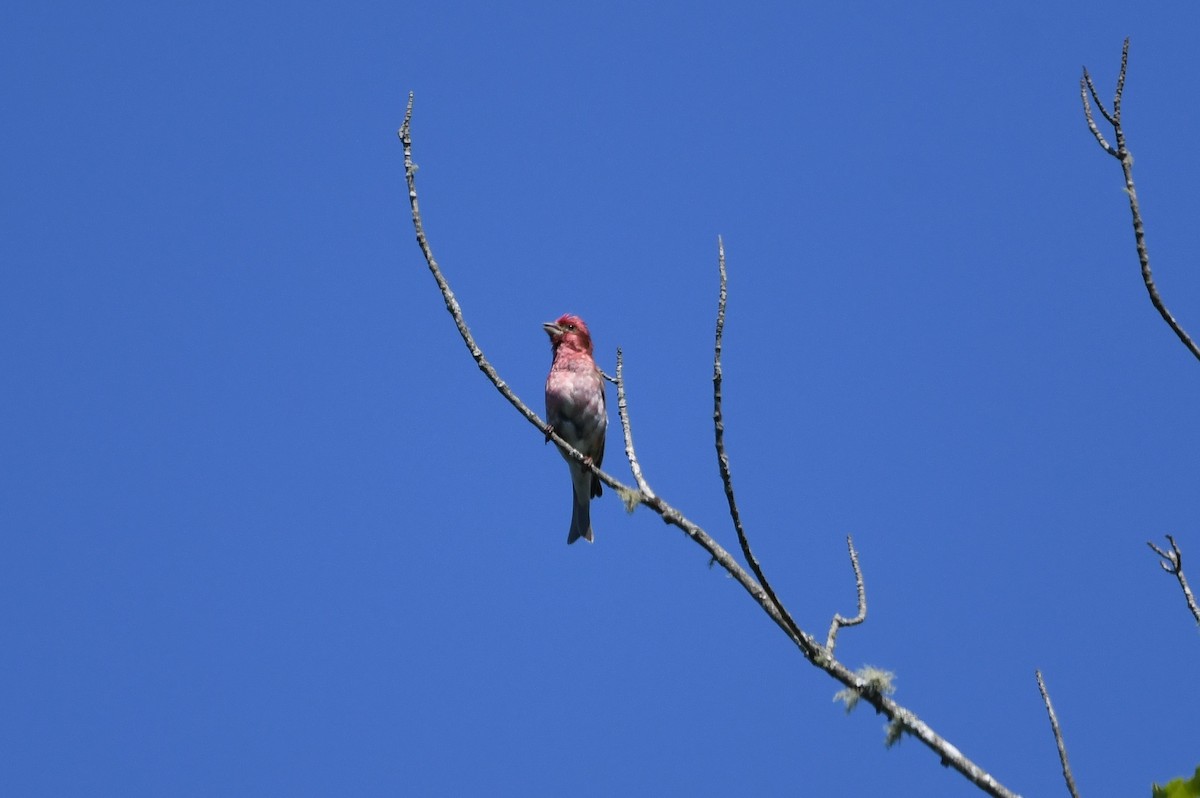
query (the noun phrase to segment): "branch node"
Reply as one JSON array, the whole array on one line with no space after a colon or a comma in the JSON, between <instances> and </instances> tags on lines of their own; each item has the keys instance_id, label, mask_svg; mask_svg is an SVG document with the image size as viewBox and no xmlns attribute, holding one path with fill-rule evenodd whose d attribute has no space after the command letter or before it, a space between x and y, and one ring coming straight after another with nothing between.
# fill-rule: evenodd
<instances>
[{"instance_id":1,"label":"branch node","mask_svg":"<svg viewBox=\"0 0 1200 798\"><path fill-rule=\"evenodd\" d=\"M1167 573L1175 576L1180 585L1187 605L1197 623L1200 624L1200 607L1192 591L1182 568L1182 553L1173 536L1169 534L1165 536L1170 545L1170 551L1165 551L1148 540L1147 544L1160 558L1159 565Z\"/></svg>"},{"instance_id":2,"label":"branch node","mask_svg":"<svg viewBox=\"0 0 1200 798\"><path fill-rule=\"evenodd\" d=\"M615 489L624 506L627 513L633 513L637 506L641 504L646 497L641 491L635 489L622 486L623 487Z\"/></svg>"}]
</instances>

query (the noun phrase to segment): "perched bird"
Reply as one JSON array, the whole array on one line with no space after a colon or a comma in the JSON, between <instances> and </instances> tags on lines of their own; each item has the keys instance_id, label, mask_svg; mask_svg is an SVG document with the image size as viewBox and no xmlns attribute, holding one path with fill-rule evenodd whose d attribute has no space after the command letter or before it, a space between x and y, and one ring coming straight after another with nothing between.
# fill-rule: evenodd
<instances>
[{"instance_id":1,"label":"perched bird","mask_svg":"<svg viewBox=\"0 0 1200 798\"><path fill-rule=\"evenodd\" d=\"M548 430L553 430L598 467L602 464L607 424L604 379L593 358L593 346L587 326L579 316L565 314L556 321L543 324L543 328L550 337L553 358L545 389ZM602 495L602 483L585 467L560 450L569 465L572 483L572 517L567 543L574 543L580 536L592 543L594 537L590 521L590 499Z\"/></svg>"}]
</instances>

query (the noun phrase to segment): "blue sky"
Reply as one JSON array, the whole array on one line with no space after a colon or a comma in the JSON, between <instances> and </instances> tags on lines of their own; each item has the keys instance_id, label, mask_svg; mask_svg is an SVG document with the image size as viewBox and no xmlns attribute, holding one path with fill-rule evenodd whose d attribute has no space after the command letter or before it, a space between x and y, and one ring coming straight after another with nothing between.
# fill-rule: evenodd
<instances>
[{"instance_id":1,"label":"blue sky","mask_svg":"<svg viewBox=\"0 0 1200 798\"><path fill-rule=\"evenodd\" d=\"M1015 792L1063 795L1057 756L1032 674L1043 669L1084 794L1137 795L1200 764L1195 624L1144 542L1173 532L1194 563L1200 555L1200 496L1195 479L1200 369L1152 310L1140 280L1118 165L1090 140L1077 105L1080 64L1088 64L1109 97L1125 35L1133 39L1125 112L1157 281L1178 319L1200 332L1200 237L1196 209L1200 6L1140 7L1106 1L1084 4L646 4L478 6L460 3L316 5L7 4L3 10L0 283L1 450L0 792L11 795L690 795L979 794L911 738L886 751L881 718L832 703L838 684L808 665L754 604L685 537L644 510L627 515L610 493L592 507L596 544L566 547L570 482L560 457L484 380L463 348L412 238L396 134L408 91L416 91L415 155L427 232L482 347L509 384L539 411L550 350L539 324L569 310L588 319L605 369L623 346L636 442L651 485L729 548L735 548L712 450L711 381L717 234L724 236L731 278L725 356L727 440L745 524L774 585L803 626L822 637L834 612L852 613L854 593L843 537L854 534L867 581L869 621L840 635L840 658L897 672L897 699ZM627 480L618 438L611 438L606 469Z\"/></svg>"}]
</instances>

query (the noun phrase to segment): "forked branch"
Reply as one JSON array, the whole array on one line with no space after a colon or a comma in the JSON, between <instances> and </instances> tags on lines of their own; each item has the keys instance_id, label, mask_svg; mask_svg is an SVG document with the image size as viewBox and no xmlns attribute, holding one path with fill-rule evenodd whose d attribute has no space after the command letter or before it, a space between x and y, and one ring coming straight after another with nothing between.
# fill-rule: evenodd
<instances>
[{"instance_id":1,"label":"forked branch","mask_svg":"<svg viewBox=\"0 0 1200 798\"><path fill-rule=\"evenodd\" d=\"M668 524L677 527L709 554L712 560L726 570L800 650L804 656L889 720L889 729L896 734L905 733L916 738L938 755L943 765L952 767L987 794L1001 798L1016 798L1016 794L1004 787L909 710L900 705L865 677L854 672L838 661L784 613L778 602L721 546L700 527L652 491L644 477L635 477L641 489L625 485L601 470L559 436L551 431L551 439L571 458L583 464L623 497L655 512ZM547 426L509 387L486 359L467 327L461 309L435 259L423 229L415 181L416 167L412 159L411 125L413 97L410 93L403 124L397 133L404 150L405 175L416 238L427 265L441 292L447 308L476 364L500 392L543 436ZM617 378L619 398L627 451L633 453L632 437L625 404L623 376L619 360Z\"/></svg>"},{"instance_id":2,"label":"forked branch","mask_svg":"<svg viewBox=\"0 0 1200 798\"><path fill-rule=\"evenodd\" d=\"M1166 535L1171 551L1165 551L1153 543L1148 541L1147 545L1159 555L1161 559L1159 564L1166 572L1175 576L1179 582L1187 604L1197 623L1200 624L1200 607L1188 583L1182 567L1182 553L1172 535Z\"/></svg>"},{"instance_id":3,"label":"forked branch","mask_svg":"<svg viewBox=\"0 0 1200 798\"><path fill-rule=\"evenodd\" d=\"M1128 63L1129 39L1125 38L1123 46L1121 64L1111 112L1106 108L1100 99L1091 76L1085 66L1080 83L1081 99L1087 125L1097 142L1106 152L1119 160L1124 174L1125 188L1129 201L1137 251L1141 267L1142 277L1153 306L1187 349L1200 361L1200 348L1168 310L1159 293L1153 278L1145 237L1145 233L1132 172L1133 158L1127 147L1121 119L1121 107ZM1093 102L1106 122L1112 127L1115 139L1115 147L1106 140L1095 121L1092 110Z\"/></svg>"}]
</instances>

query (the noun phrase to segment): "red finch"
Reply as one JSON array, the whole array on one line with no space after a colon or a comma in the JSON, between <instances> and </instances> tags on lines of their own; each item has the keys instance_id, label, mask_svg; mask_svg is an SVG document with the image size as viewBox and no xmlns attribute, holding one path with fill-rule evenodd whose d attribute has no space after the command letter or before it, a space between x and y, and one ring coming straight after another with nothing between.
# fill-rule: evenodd
<instances>
[{"instance_id":1,"label":"red finch","mask_svg":"<svg viewBox=\"0 0 1200 798\"><path fill-rule=\"evenodd\" d=\"M603 460L607 419L603 378L593 358L593 346L587 326L578 316L565 314L556 321L542 324L551 341L553 358L545 389L547 425L599 468ZM590 499L602 495L602 483L585 467L561 451L569 466L572 482L572 517L567 543L572 543L581 537L592 543L593 535L590 520Z\"/></svg>"}]
</instances>

